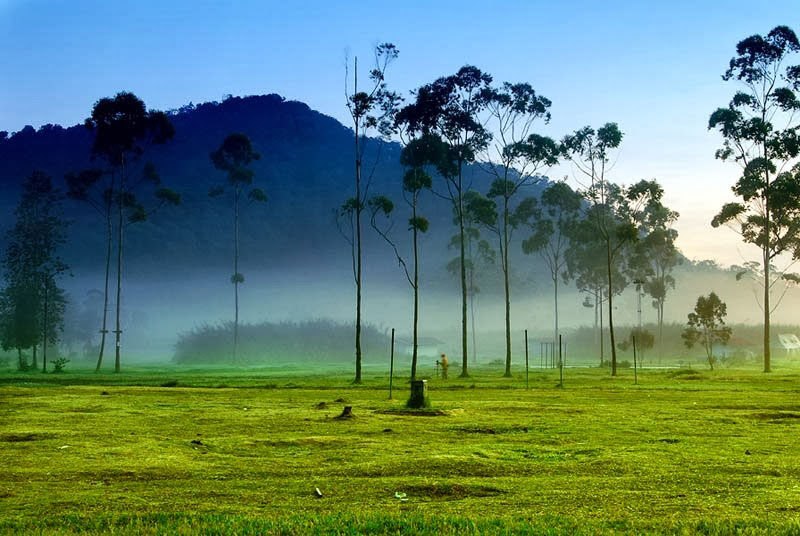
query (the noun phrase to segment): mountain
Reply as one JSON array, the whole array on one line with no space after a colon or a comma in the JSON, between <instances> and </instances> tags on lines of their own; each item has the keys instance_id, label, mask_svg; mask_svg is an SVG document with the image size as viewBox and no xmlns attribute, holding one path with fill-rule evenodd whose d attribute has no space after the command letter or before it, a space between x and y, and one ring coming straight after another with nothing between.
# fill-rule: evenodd
<instances>
[{"instance_id":1,"label":"mountain","mask_svg":"<svg viewBox=\"0 0 800 536\"><path fill-rule=\"evenodd\" d=\"M233 223L231 202L208 196L208 191L226 178L212 166L209 156L229 133L243 132L263 157L254 164L254 185L266 191L268 203L247 207L242 220L241 269L247 280L242 306L244 321L255 322L324 318L352 321L353 287L349 246L336 225L335 211L353 194L353 130L301 103L273 95L228 98L223 101L186 106L168 113L177 133L169 143L149 148L137 168L152 159L165 184L182 194L182 205L159 210L147 222L129 227L126 236L125 301L131 324L140 325L141 338L154 339L158 333L167 346L177 333L202 323L230 319ZM81 125L69 127L46 125L37 130L29 126L11 135L0 134L0 231L11 227L22 180L34 170L43 170L63 185L64 174L91 166L91 134ZM423 321L429 329L457 330L460 323L458 282L445 268L457 253L446 246L455 232L450 204L434 195L425 195L421 212L432 222L422 244ZM390 249L373 231L365 230L365 295L368 320L378 325L403 327L410 317L410 289ZM99 216L80 203L68 200L64 205L72 223L65 255L75 276L64 281L76 303L82 303L90 290L100 288L104 256L102 223ZM688 262L676 271L677 289L668 296L668 319L683 322L698 295L714 288L728 303L734 321L757 322L750 293L728 272L716 268L699 270ZM515 328L528 327L546 332L551 321L549 274L537 257L522 255L519 240L525 234L518 232L512 247L512 285ZM408 251L407 212L402 196L399 144L368 140L364 166L372 177L370 195L383 194L395 200L397 214L392 232L401 251ZM482 329L499 329L502 323L502 288L498 266L486 266L478 279L478 321ZM566 326L593 323L592 311L581 306L583 297L567 286L562 294ZM636 320L636 298L630 289L616 302L620 323ZM480 166L469 166L466 176L473 188L486 193L491 178ZM537 194L543 184L527 192Z\"/></svg>"},{"instance_id":2,"label":"mountain","mask_svg":"<svg viewBox=\"0 0 800 536\"><path fill-rule=\"evenodd\" d=\"M177 133L168 144L149 147L137 165L140 169L147 160L154 162L164 184L182 194L181 206L163 208L146 222L130 226L126 236L128 269L135 274L152 275L197 268L229 267L232 253L232 210L230 202L208 198L209 189L225 180L224 174L213 168L209 155L229 133L240 132L248 135L262 159L254 163L254 185L265 190L269 202L246 208L241 226L242 258L245 274L248 265L254 268L287 267L312 264L321 267L332 260L349 262L349 249L336 224L336 210L353 192L353 132L334 119L310 109L306 104L274 95L230 97L223 101L186 106L168 113ZM64 174L93 166L90 156L91 134L81 124L67 128L47 124L38 130L28 127L8 137L0 135L0 208L0 228L10 227L21 181L34 170L42 170L63 184ZM401 187L400 145L369 139L364 157L364 169L373 176L369 193L386 195L395 200L399 217L394 232L401 246L408 240ZM67 259L75 270L100 270L103 257L103 238L99 216L80 203L66 201L67 215L73 221ZM454 231L450 205L430 194L421 209L431 222L428 266L437 266L440 277L449 278L442 268L453 255L445 247ZM368 246L376 256L392 259L390 250L373 233L367 233ZM485 191L489 178L475 165L467 173L476 188Z\"/></svg>"}]
</instances>

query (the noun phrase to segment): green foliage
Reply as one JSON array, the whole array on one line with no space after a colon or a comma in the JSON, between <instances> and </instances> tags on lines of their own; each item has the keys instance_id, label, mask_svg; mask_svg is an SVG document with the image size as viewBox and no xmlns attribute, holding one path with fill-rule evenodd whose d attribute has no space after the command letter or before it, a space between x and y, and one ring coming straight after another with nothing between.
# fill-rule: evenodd
<instances>
[{"instance_id":1,"label":"green foliage","mask_svg":"<svg viewBox=\"0 0 800 536\"><path fill-rule=\"evenodd\" d=\"M3 261L5 287L0 294L0 342L5 350L13 348L20 350L33 347L41 343L51 344L56 342L63 327L63 318L66 300L63 290L58 287L57 279L67 271L68 267L60 257L60 251L66 243L66 231L69 223L63 217L61 203L63 196L55 188L50 177L41 172L34 172L24 181L21 199L15 211L16 223L7 234L7 245ZM24 363L20 361L20 368L24 368Z\"/></svg>"},{"instance_id":2,"label":"green foliage","mask_svg":"<svg viewBox=\"0 0 800 536\"><path fill-rule=\"evenodd\" d=\"M730 327L725 325L724 318L727 314L727 307L713 291L707 296L699 296L693 312L689 312L687 326L682 335L686 345L690 348L699 342L705 349L709 366L712 371L716 359L713 353L714 343L726 344L730 338L732 332Z\"/></svg>"},{"instance_id":3,"label":"green foliage","mask_svg":"<svg viewBox=\"0 0 800 536\"><path fill-rule=\"evenodd\" d=\"M243 363L254 364L298 362L309 363L345 363L352 360L352 326L325 320L316 321L245 324L239 325L240 345L236 356ZM230 357L230 343L233 337L233 322L215 325L204 325L179 335L173 360L181 365L204 364L226 364ZM381 333L374 327L365 324L362 329L362 338L366 355L372 359L388 355L389 342L385 334Z\"/></svg>"},{"instance_id":4,"label":"green foliage","mask_svg":"<svg viewBox=\"0 0 800 536\"><path fill-rule=\"evenodd\" d=\"M424 233L428 231L429 227L429 221L423 217L419 216L417 217L409 219L409 229L414 229L420 232Z\"/></svg>"},{"instance_id":5,"label":"green foliage","mask_svg":"<svg viewBox=\"0 0 800 536\"><path fill-rule=\"evenodd\" d=\"M53 367L53 373L62 373L66 365L70 360L63 357L55 358L51 363Z\"/></svg>"},{"instance_id":6,"label":"green foliage","mask_svg":"<svg viewBox=\"0 0 800 536\"><path fill-rule=\"evenodd\" d=\"M731 189L742 201L725 204L711 222L713 227L728 225L741 234L743 240L759 247L762 253L762 278L764 322L764 371L770 371L770 350L768 342L770 337L771 289L780 277L780 271L771 275L771 262L785 252L797 258L800 254L800 164L796 160L800 152L800 123L796 120L800 102L796 94L800 87L800 67L786 65L787 60L800 52L800 42L794 32L786 26L777 26L765 36L753 35L739 42L723 79L727 81L736 80L743 86L743 91L737 91L726 108L716 109L709 118L708 128L718 130L723 138L723 146L715 153L718 159L735 161L742 167L742 174Z\"/></svg>"}]
</instances>

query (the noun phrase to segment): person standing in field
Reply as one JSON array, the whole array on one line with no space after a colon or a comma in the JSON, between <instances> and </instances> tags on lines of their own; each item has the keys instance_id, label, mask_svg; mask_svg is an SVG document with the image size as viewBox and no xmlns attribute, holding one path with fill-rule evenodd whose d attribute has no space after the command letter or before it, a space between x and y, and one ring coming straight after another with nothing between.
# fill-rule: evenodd
<instances>
[{"instance_id":1,"label":"person standing in field","mask_svg":"<svg viewBox=\"0 0 800 536\"><path fill-rule=\"evenodd\" d=\"M446 354L442 353L440 359L440 363L442 371L442 379L446 380L448 376L448 369L449 363Z\"/></svg>"}]
</instances>

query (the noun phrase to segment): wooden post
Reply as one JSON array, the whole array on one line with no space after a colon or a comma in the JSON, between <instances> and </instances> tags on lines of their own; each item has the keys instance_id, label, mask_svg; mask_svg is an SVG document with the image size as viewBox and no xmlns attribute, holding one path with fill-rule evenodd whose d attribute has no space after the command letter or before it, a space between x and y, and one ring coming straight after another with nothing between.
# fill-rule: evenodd
<instances>
[{"instance_id":1,"label":"wooden post","mask_svg":"<svg viewBox=\"0 0 800 536\"><path fill-rule=\"evenodd\" d=\"M390 367L389 390L389 400L392 400L393 371L394 350L395 328L392 328L391 335L390 358Z\"/></svg>"},{"instance_id":2,"label":"wooden post","mask_svg":"<svg viewBox=\"0 0 800 536\"><path fill-rule=\"evenodd\" d=\"M563 383L563 371L562 348L562 337L560 333L558 337L559 345L558 352L559 360L559 364L560 380L559 387L563 388L564 384Z\"/></svg>"},{"instance_id":3,"label":"wooden post","mask_svg":"<svg viewBox=\"0 0 800 536\"><path fill-rule=\"evenodd\" d=\"M524 330L525 346L525 359L526 381L526 390L529 389L529 362L528 339L528 330L526 329Z\"/></svg>"},{"instance_id":4,"label":"wooden post","mask_svg":"<svg viewBox=\"0 0 800 536\"><path fill-rule=\"evenodd\" d=\"M634 365L634 371L635 385L638 384L637 365L637 354L636 341L635 336L632 336L633 353Z\"/></svg>"}]
</instances>

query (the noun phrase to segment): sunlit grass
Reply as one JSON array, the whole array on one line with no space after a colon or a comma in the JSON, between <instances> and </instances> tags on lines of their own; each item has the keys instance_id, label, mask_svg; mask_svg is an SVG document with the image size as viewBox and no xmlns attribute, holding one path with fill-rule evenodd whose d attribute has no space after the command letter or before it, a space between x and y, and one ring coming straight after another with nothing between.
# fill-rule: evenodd
<instances>
[{"instance_id":1,"label":"sunlit grass","mask_svg":"<svg viewBox=\"0 0 800 536\"><path fill-rule=\"evenodd\" d=\"M388 373L376 367L366 369L364 384L351 385L352 372L339 367L313 373L287 368L192 370L144 368L116 375L74 371L59 375L5 373L0 378L0 529L6 532L184 533L421 533L425 534L670 532L675 533L800 533L800 453L796 439L800 424L800 370L780 367L771 375L752 370L678 369L640 372L635 386L632 370L622 370L616 379L601 369L566 369L563 389L556 370L531 371L527 390L524 371L516 369L513 379L501 378L502 368L478 367L469 379L430 380L429 395L441 415L414 416L399 412L408 396L406 379L395 377L393 401L388 399ZM353 406L354 420L336 420L345 405Z\"/></svg>"}]
</instances>

